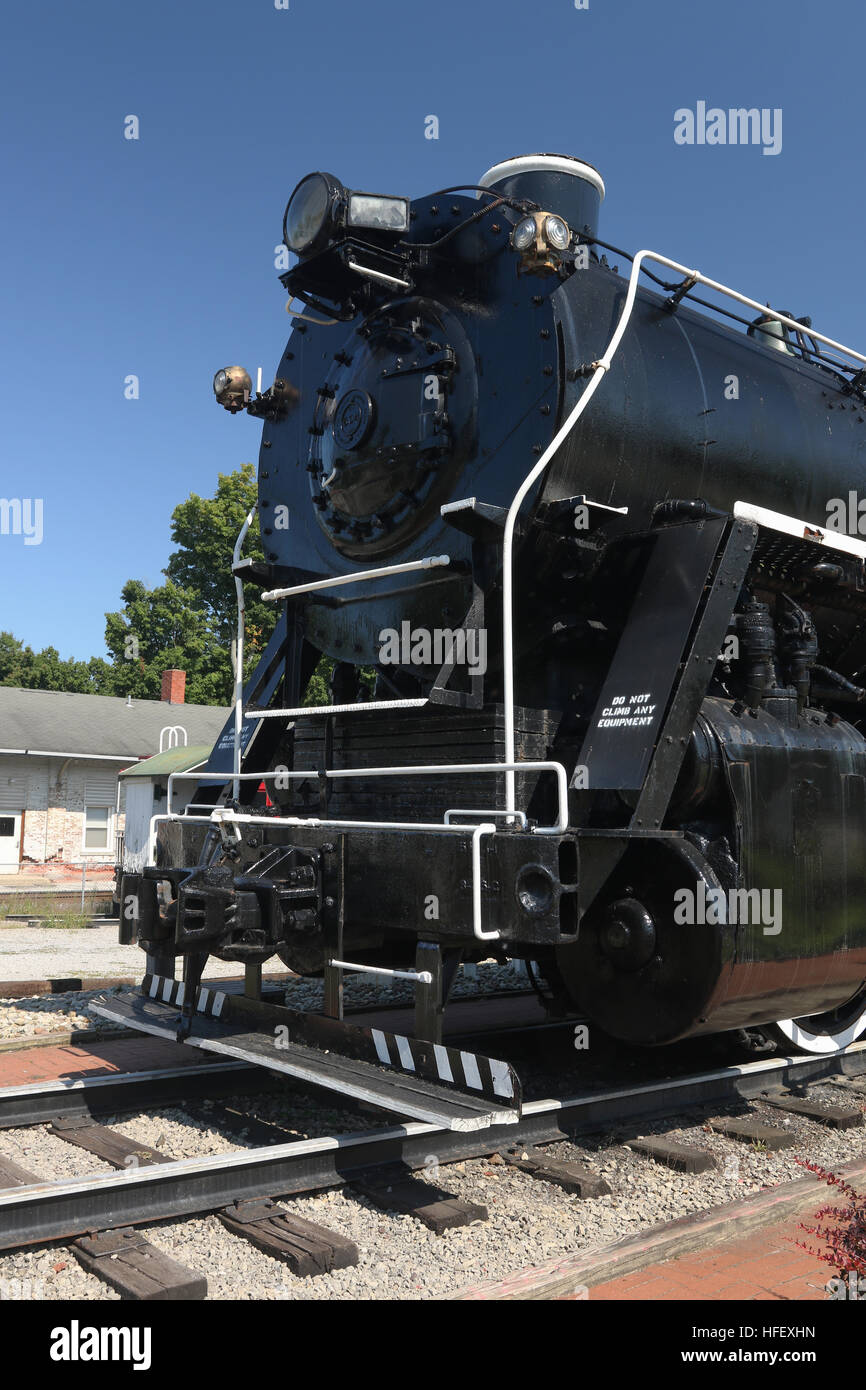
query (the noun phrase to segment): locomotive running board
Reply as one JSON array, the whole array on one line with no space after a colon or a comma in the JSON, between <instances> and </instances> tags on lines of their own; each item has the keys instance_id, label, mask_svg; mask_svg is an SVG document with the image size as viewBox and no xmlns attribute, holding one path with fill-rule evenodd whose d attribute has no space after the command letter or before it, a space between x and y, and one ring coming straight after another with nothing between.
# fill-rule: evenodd
<instances>
[{"instance_id":1,"label":"locomotive running board","mask_svg":"<svg viewBox=\"0 0 866 1390\"><path fill-rule=\"evenodd\" d=\"M521 1112L520 1080L507 1063L449 1047L284 1008L259 1004L202 987L198 990L192 1031L184 1043L294 1077L304 1082L366 1102L403 1117L433 1123L452 1130L467 1131L518 1122ZM184 988L182 982L145 975L140 992L96 998L91 1006L96 1014L125 1027L176 1041Z\"/></svg>"}]
</instances>

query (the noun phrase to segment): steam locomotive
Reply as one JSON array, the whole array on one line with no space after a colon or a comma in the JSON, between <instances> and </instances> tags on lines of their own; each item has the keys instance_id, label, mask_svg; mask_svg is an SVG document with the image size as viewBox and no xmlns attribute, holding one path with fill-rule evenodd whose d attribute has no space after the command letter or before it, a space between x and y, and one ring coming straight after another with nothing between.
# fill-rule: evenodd
<instances>
[{"instance_id":1,"label":"steam locomotive","mask_svg":"<svg viewBox=\"0 0 866 1390\"><path fill-rule=\"evenodd\" d=\"M603 178L582 160L549 154L509 158L472 184L412 199L352 191L327 172L304 177L286 205L282 241L298 260L281 277L295 315L272 387L256 392L242 367L224 368L213 381L219 405L263 420L257 505L265 562L234 558L240 594L256 585L280 610L276 629L185 811L157 818L151 866L124 879L121 898L135 905L122 931L146 950L151 978L170 979L183 957L185 1032L195 1034L192 998L209 955L244 964L249 978L274 953L296 973L326 976L326 1014L339 1021L344 973L369 968L415 980L419 1039L440 1043L442 1013L458 963L494 957L532 961L558 998L614 1040L655 1045L706 1033L779 1030L786 1045L817 1052L840 1049L866 1031L866 631L866 545L838 514L866 483L866 360L813 330L809 320L764 307L662 257L629 258L598 238ZM333 660L329 706L304 704L309 682L323 655Z\"/></svg>"}]
</instances>

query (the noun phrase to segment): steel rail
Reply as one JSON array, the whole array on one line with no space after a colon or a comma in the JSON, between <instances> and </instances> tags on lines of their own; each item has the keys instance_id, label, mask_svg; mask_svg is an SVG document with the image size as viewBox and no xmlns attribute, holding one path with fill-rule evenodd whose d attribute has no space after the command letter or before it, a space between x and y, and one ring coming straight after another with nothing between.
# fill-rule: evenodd
<instances>
[{"instance_id":1,"label":"steel rail","mask_svg":"<svg viewBox=\"0 0 866 1390\"><path fill-rule=\"evenodd\" d=\"M701 1105L725 1103L733 1099L759 1097L763 1092L789 1085L819 1081L836 1074L861 1075L866 1071L866 1044L858 1044L831 1056L797 1056L758 1061L631 1087L526 1103L519 1124L495 1126L483 1131L449 1131L435 1124L411 1122L373 1131L335 1135L96 1175L19 1187L0 1192L0 1251L71 1238L91 1230L193 1216L242 1199L287 1196L340 1186L371 1167L401 1162L411 1169L423 1169L433 1156L440 1164L484 1156L519 1139L528 1144L548 1143Z\"/></svg>"},{"instance_id":2,"label":"steel rail","mask_svg":"<svg viewBox=\"0 0 866 1390\"><path fill-rule=\"evenodd\" d=\"M60 1079L0 1087L0 1130L39 1124L67 1115L115 1113L140 1106L175 1101L201 1095L230 1094L266 1089L273 1084L271 1077L253 1064L233 1060L196 1063L179 1066Z\"/></svg>"}]
</instances>

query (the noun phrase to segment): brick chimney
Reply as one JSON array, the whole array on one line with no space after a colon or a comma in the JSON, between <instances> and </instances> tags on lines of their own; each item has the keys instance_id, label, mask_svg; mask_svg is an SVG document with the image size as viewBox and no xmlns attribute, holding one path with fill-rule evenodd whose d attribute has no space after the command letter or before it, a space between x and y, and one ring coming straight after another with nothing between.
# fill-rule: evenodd
<instances>
[{"instance_id":1,"label":"brick chimney","mask_svg":"<svg viewBox=\"0 0 866 1390\"><path fill-rule=\"evenodd\" d=\"M173 704L184 704L185 695L186 671L177 669L168 669L162 673L161 692L161 700Z\"/></svg>"}]
</instances>

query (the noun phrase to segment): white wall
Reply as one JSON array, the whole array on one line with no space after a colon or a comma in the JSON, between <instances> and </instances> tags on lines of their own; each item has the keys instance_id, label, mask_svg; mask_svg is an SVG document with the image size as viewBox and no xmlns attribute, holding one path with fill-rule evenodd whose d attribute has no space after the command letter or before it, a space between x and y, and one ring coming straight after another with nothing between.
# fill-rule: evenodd
<instances>
[{"instance_id":1,"label":"white wall","mask_svg":"<svg viewBox=\"0 0 866 1390\"><path fill-rule=\"evenodd\" d=\"M114 816L120 762L54 758L24 755L0 755L0 809L24 811L22 861L31 865L59 859L67 863L113 863L115 854L115 833L123 827L123 818ZM107 806L111 809L108 844L104 851L84 851L85 808L89 804Z\"/></svg>"},{"instance_id":2,"label":"white wall","mask_svg":"<svg viewBox=\"0 0 866 1390\"><path fill-rule=\"evenodd\" d=\"M122 780L126 795L126 802L123 859L124 871L139 872L145 865L151 817L155 814L164 814L168 808L165 795L154 800L154 786L160 787L164 792L167 785L167 776L152 778L137 776ZM172 811L182 811L195 793L196 783L192 781L184 781L174 787L172 795Z\"/></svg>"}]
</instances>

